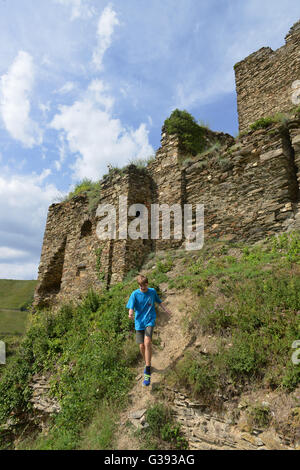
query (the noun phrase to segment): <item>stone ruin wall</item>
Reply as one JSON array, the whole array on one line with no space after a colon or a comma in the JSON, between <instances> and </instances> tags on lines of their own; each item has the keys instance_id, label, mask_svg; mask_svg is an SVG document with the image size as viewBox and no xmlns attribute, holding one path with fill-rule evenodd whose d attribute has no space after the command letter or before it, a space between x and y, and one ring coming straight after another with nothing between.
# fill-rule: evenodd
<instances>
[{"instance_id":1,"label":"stone ruin wall","mask_svg":"<svg viewBox=\"0 0 300 470\"><path fill-rule=\"evenodd\" d=\"M290 30L288 34L285 38L285 44L281 47L274 51L269 47L263 47L236 64L234 65L235 72L239 126L240 132L247 130L249 125L262 117L271 116L279 112L289 112L295 105L300 104L299 95L300 97L300 20Z\"/></svg>"},{"instance_id":2,"label":"stone ruin wall","mask_svg":"<svg viewBox=\"0 0 300 470\"><path fill-rule=\"evenodd\" d=\"M299 210L299 170L300 166L298 137L300 139L300 120L296 117L291 123L294 136L291 143L288 128L283 128L278 124L274 124L267 129L253 131L237 140L234 146L221 149L203 157L196 162L186 167L185 174L187 202L195 204L201 201L205 208L205 237L225 237L232 240L243 240L254 241L278 231L287 229L297 223L295 218Z\"/></svg>"},{"instance_id":3,"label":"stone ruin wall","mask_svg":"<svg viewBox=\"0 0 300 470\"><path fill-rule=\"evenodd\" d=\"M105 289L111 284L121 281L127 272L134 268L153 249L150 240L127 240L119 239L119 234L117 229L116 238L111 240L99 240L96 234L96 230L99 219L94 211L90 210L88 196L83 194L74 197L69 201L53 204L49 208L39 268L38 283L35 292L34 305L41 307L58 304L65 300L78 299L92 287L96 289ZM117 209L116 230L119 225L119 196L127 196L129 205L139 203L143 204L151 198L152 191L151 180L148 174L132 166L125 174L110 175L101 181L101 192L99 192L99 204L110 204Z\"/></svg>"},{"instance_id":4,"label":"stone ruin wall","mask_svg":"<svg viewBox=\"0 0 300 470\"><path fill-rule=\"evenodd\" d=\"M149 209L149 239L120 240L118 231L116 240L100 241L96 236L97 216L89 212L87 195L77 196L70 201L52 205L49 210L39 271L39 282L36 290L35 303L40 305L78 297L90 287L103 288L122 280L129 271L138 267L149 252L182 246L183 240L161 240L150 240L151 204L200 204L204 204L204 228L205 238L220 238L236 241L255 241L278 232L300 227L300 208L299 197L300 175L300 115L296 113L287 126L275 122L266 129L254 130L235 140L227 134L211 133L210 148L195 158L183 154L178 136L169 136L163 131L162 144L154 160L145 171L132 166L125 173L110 175L102 181L98 204L112 204L117 210L118 219L119 196L127 196L128 205L140 203ZM128 224L136 218L136 214L128 218ZM220 143L216 147L212 138Z\"/></svg>"},{"instance_id":5,"label":"stone ruin wall","mask_svg":"<svg viewBox=\"0 0 300 470\"><path fill-rule=\"evenodd\" d=\"M169 136L163 128L161 144L154 159L145 170L132 165L122 172L111 172L102 180L99 195L99 204L111 204L118 209L119 196L127 196L128 208L132 204L144 204L149 210L148 228L150 233L151 204L193 204L204 204L204 228L205 238L220 238L236 241L241 240L253 242L266 236L300 227L300 113L295 111L287 123L273 123L266 128L242 134L236 139L227 134L207 130L206 137L207 150L196 157L186 154L177 136ZM123 280L127 272L139 267L148 252L180 247L185 241L172 239L168 240L158 239L118 239L118 232L115 240L100 241L95 233L99 218L89 210L89 202L86 195L79 195L68 201L50 206L45 232L34 304L40 306L60 304L63 300L78 299L91 287L100 289ZM258 117L248 113L247 102L240 116L241 121L248 124ZM286 47L294 47L297 29L288 37ZM261 90L261 103L266 90ZM130 216L128 223L136 217ZM117 212L117 227L119 216Z\"/></svg>"}]
</instances>

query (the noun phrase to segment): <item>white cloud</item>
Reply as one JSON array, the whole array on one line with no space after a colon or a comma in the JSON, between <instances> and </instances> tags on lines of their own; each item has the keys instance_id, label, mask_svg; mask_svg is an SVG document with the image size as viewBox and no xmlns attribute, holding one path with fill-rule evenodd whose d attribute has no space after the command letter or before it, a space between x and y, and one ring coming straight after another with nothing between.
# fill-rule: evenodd
<instances>
[{"instance_id":1,"label":"white cloud","mask_svg":"<svg viewBox=\"0 0 300 470\"><path fill-rule=\"evenodd\" d=\"M51 106L50 101L47 101L46 105L45 103L39 103L39 105L38 106L42 113L44 118L46 118L47 114L51 110Z\"/></svg>"},{"instance_id":2,"label":"white cloud","mask_svg":"<svg viewBox=\"0 0 300 470\"><path fill-rule=\"evenodd\" d=\"M235 88L235 82L234 73L232 67L224 65L217 69L215 72L211 74L210 79L204 77L200 78L201 74L199 71L198 80L195 73L191 73L186 77L185 81L177 84L174 102L170 109L179 108L190 108L200 103L201 105L216 101L220 95L232 92Z\"/></svg>"},{"instance_id":3,"label":"white cloud","mask_svg":"<svg viewBox=\"0 0 300 470\"><path fill-rule=\"evenodd\" d=\"M103 57L107 49L110 47L115 26L120 25L116 13L109 4L103 11L100 17L98 22L97 35L97 45L94 51L92 61L98 71L103 67L102 66Z\"/></svg>"},{"instance_id":4,"label":"white cloud","mask_svg":"<svg viewBox=\"0 0 300 470\"><path fill-rule=\"evenodd\" d=\"M106 173L108 164L125 165L130 159L139 158L145 158L154 153L153 149L148 140L148 132L145 124L141 124L137 130L125 128L119 119L113 118L113 107L114 101L101 80L93 80L81 100L77 101L72 106L60 106L60 113L55 116L51 124L52 128L63 132L71 152L76 154L76 160L73 166L73 179L81 179L86 177L96 180Z\"/></svg>"},{"instance_id":5,"label":"white cloud","mask_svg":"<svg viewBox=\"0 0 300 470\"><path fill-rule=\"evenodd\" d=\"M54 92L54 93L61 94L67 94L76 89L76 84L74 82L70 81L67 81L62 87L55 91Z\"/></svg>"},{"instance_id":6,"label":"white cloud","mask_svg":"<svg viewBox=\"0 0 300 470\"><path fill-rule=\"evenodd\" d=\"M21 261L18 263L0 263L0 278L3 279L29 280L37 279L38 268L38 264L39 260L37 259L33 262L27 262Z\"/></svg>"},{"instance_id":7,"label":"white cloud","mask_svg":"<svg viewBox=\"0 0 300 470\"><path fill-rule=\"evenodd\" d=\"M18 55L6 74L1 76L0 89L0 94L1 98L0 105L0 109L4 124L6 129L13 138L23 143L24 146L31 148L35 145L41 144L42 140L42 132L37 123L30 118L30 98L34 82L34 77L35 73L33 61L31 55L23 51L19 51Z\"/></svg>"},{"instance_id":8,"label":"white cloud","mask_svg":"<svg viewBox=\"0 0 300 470\"><path fill-rule=\"evenodd\" d=\"M63 135L59 135L59 142L60 140L59 149L59 160L55 160L54 163L54 164L56 171L60 171L65 160L67 156L67 146Z\"/></svg>"},{"instance_id":9,"label":"white cloud","mask_svg":"<svg viewBox=\"0 0 300 470\"><path fill-rule=\"evenodd\" d=\"M141 124L137 129L126 128L113 114L114 100L105 84L102 80L97 79L91 81L87 89L80 98L70 106L62 105L58 108L60 112L55 115L50 126L60 132L60 159L55 161L55 168L59 171L65 158L66 150L63 141L67 144L70 150L75 156L75 162L71 167L73 171L73 181L87 177L96 180L107 172L107 164L124 165L131 159L138 158L145 158L154 153L153 149L148 140L148 132L145 124ZM98 71L102 68L103 56L111 44L115 26L119 24L116 13L110 4L103 11L98 21L97 38L97 45L93 55L93 62Z\"/></svg>"},{"instance_id":10,"label":"white cloud","mask_svg":"<svg viewBox=\"0 0 300 470\"><path fill-rule=\"evenodd\" d=\"M49 169L44 170L41 174L33 174L29 175L13 174L7 172L2 168L0 179L0 200L4 202L0 206L0 259L4 260L0 264L0 278L31 279L36 277L48 207L60 194L56 187L52 184L47 183L46 180L50 173Z\"/></svg>"},{"instance_id":11,"label":"white cloud","mask_svg":"<svg viewBox=\"0 0 300 470\"><path fill-rule=\"evenodd\" d=\"M5 246L0 246L0 259L13 259L23 257L29 256L28 255L25 250L13 249L12 248Z\"/></svg>"},{"instance_id":12,"label":"white cloud","mask_svg":"<svg viewBox=\"0 0 300 470\"><path fill-rule=\"evenodd\" d=\"M71 15L70 17L71 21L81 18L88 18L92 17L95 13L95 12L94 8L90 6L88 1L86 0L55 0L55 2L67 7L70 7L71 11Z\"/></svg>"}]
</instances>

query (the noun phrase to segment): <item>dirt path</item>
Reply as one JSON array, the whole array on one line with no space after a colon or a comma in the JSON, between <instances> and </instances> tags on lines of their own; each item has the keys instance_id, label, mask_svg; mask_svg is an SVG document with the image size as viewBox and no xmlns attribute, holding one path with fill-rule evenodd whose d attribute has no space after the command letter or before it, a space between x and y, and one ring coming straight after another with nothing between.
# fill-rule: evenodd
<instances>
[{"instance_id":1,"label":"dirt path","mask_svg":"<svg viewBox=\"0 0 300 470\"><path fill-rule=\"evenodd\" d=\"M160 346L153 346L152 364L151 385L148 387L142 387L144 362L142 360L136 370L137 376L137 382L130 394L131 406L124 411L120 418L120 423L116 438L116 450L139 450L138 442L132 437L132 433L126 428L126 423L134 413L147 408L157 400L151 392L153 386L161 381L162 374L166 372L172 363L182 355L186 347L190 341L190 337L183 332L182 321L185 314L193 303L192 296L186 295L170 295L168 292L168 297L165 303L173 314L170 317L160 309L157 317L156 332L159 336L160 340Z\"/></svg>"}]
</instances>

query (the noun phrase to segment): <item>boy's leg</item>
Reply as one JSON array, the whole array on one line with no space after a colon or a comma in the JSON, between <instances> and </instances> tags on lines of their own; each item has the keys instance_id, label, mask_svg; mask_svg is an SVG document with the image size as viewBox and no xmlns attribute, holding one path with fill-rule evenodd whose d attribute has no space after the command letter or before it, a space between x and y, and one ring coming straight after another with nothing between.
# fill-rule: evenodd
<instances>
[{"instance_id":1,"label":"boy's leg","mask_svg":"<svg viewBox=\"0 0 300 470\"><path fill-rule=\"evenodd\" d=\"M143 344L139 344L140 351L142 356L144 360L144 362L146 362L145 353L145 345Z\"/></svg>"},{"instance_id":2,"label":"boy's leg","mask_svg":"<svg viewBox=\"0 0 300 470\"><path fill-rule=\"evenodd\" d=\"M139 344L139 348L142 356L145 362L145 349L144 340L145 330L136 330L136 342Z\"/></svg>"},{"instance_id":3,"label":"boy's leg","mask_svg":"<svg viewBox=\"0 0 300 470\"><path fill-rule=\"evenodd\" d=\"M145 354L145 359L146 367L150 367L151 366L152 352L152 341L153 327L148 326L145 330L144 342Z\"/></svg>"},{"instance_id":4,"label":"boy's leg","mask_svg":"<svg viewBox=\"0 0 300 470\"><path fill-rule=\"evenodd\" d=\"M145 360L146 366L151 366L152 350L152 341L150 337L146 336L145 335L144 344L145 356Z\"/></svg>"},{"instance_id":5,"label":"boy's leg","mask_svg":"<svg viewBox=\"0 0 300 470\"><path fill-rule=\"evenodd\" d=\"M145 329L144 345L145 347L145 358L146 366L144 372L144 380L142 385L144 386L148 386L150 385L151 377L151 368L152 348L152 337L153 327L149 326Z\"/></svg>"}]
</instances>

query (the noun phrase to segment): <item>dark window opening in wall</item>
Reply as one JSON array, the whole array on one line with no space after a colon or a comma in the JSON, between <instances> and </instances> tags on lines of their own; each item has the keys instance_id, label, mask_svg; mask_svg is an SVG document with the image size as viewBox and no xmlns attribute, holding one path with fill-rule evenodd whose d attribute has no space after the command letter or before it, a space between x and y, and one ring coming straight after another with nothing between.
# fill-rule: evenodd
<instances>
[{"instance_id":1,"label":"dark window opening in wall","mask_svg":"<svg viewBox=\"0 0 300 470\"><path fill-rule=\"evenodd\" d=\"M80 277L84 276L86 269L86 265L83 263L82 263L77 266L76 277Z\"/></svg>"},{"instance_id":2,"label":"dark window opening in wall","mask_svg":"<svg viewBox=\"0 0 300 470\"><path fill-rule=\"evenodd\" d=\"M85 238L83 237L90 236L92 233L92 222L89 220L88 220L84 222L81 228L81 231L80 238Z\"/></svg>"}]
</instances>

